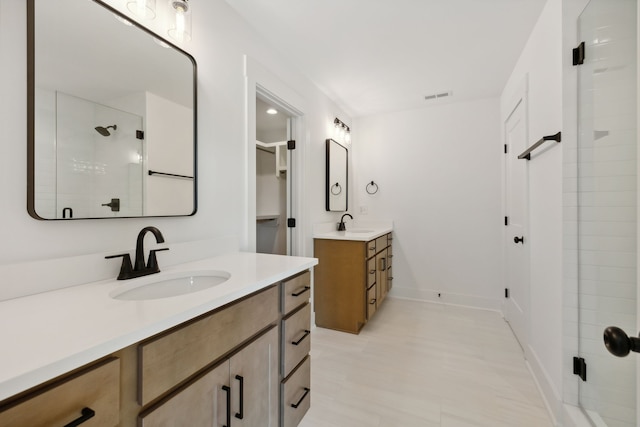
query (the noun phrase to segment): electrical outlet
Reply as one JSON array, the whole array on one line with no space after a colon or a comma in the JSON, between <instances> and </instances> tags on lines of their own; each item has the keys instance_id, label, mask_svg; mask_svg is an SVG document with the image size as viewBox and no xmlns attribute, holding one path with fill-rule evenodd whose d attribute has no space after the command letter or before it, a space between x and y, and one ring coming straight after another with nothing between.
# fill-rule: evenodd
<instances>
[{"instance_id":1,"label":"electrical outlet","mask_svg":"<svg viewBox=\"0 0 640 427\"><path fill-rule=\"evenodd\" d=\"M360 214L364 215L368 214L368 206L363 206L365 205L361 206L360 207Z\"/></svg>"}]
</instances>

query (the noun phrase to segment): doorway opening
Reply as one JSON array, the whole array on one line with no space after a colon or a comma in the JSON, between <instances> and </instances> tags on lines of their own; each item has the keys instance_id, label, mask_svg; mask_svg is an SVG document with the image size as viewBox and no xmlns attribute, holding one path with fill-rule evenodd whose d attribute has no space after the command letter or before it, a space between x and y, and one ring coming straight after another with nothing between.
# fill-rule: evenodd
<instances>
[{"instance_id":1,"label":"doorway opening","mask_svg":"<svg viewBox=\"0 0 640 427\"><path fill-rule=\"evenodd\" d=\"M287 143L293 139L295 116L287 110L285 106L281 105L258 92L256 96L256 234L256 252L272 254L289 255L293 254L293 227L289 227L289 218L293 217L293 176L291 145Z\"/></svg>"}]
</instances>

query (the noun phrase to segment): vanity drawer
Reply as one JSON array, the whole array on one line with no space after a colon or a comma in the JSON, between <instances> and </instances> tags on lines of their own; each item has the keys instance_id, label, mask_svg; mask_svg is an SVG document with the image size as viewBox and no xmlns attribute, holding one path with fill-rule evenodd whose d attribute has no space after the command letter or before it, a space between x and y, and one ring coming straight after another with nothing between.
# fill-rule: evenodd
<instances>
[{"instance_id":1,"label":"vanity drawer","mask_svg":"<svg viewBox=\"0 0 640 427\"><path fill-rule=\"evenodd\" d=\"M376 240L376 252L380 252L381 251L387 247L387 235L385 235L378 237Z\"/></svg>"},{"instance_id":2,"label":"vanity drawer","mask_svg":"<svg viewBox=\"0 0 640 427\"><path fill-rule=\"evenodd\" d=\"M367 246L366 257L369 258L375 255L376 251L376 240L372 240L368 242L367 241Z\"/></svg>"},{"instance_id":3,"label":"vanity drawer","mask_svg":"<svg viewBox=\"0 0 640 427\"><path fill-rule=\"evenodd\" d=\"M84 416L83 407L94 413L86 422L86 427L112 427L120 424L120 358L110 358L99 364L80 371L33 392L6 406L0 406L0 426L7 427L21 427L26 426L33 427L64 426Z\"/></svg>"},{"instance_id":4,"label":"vanity drawer","mask_svg":"<svg viewBox=\"0 0 640 427\"><path fill-rule=\"evenodd\" d=\"M278 286L273 286L265 290L216 311L178 328L142 343L138 346L139 372L139 403L144 406L151 401L221 357L262 330L267 324L276 324L278 317Z\"/></svg>"},{"instance_id":5,"label":"vanity drawer","mask_svg":"<svg viewBox=\"0 0 640 427\"><path fill-rule=\"evenodd\" d=\"M311 304L308 303L282 322L283 350L283 377L287 377L290 373L304 358L309 353L311 340L310 333L310 322Z\"/></svg>"},{"instance_id":6,"label":"vanity drawer","mask_svg":"<svg viewBox=\"0 0 640 427\"><path fill-rule=\"evenodd\" d=\"M376 287L377 286L373 286L368 289L367 294L366 306L367 308L367 320L371 319L377 308Z\"/></svg>"},{"instance_id":7,"label":"vanity drawer","mask_svg":"<svg viewBox=\"0 0 640 427\"><path fill-rule=\"evenodd\" d=\"M288 279L282 282L283 295L282 298L283 309L282 311L285 315L295 308L305 303L309 300L310 292L310 271L305 271L305 272L297 276Z\"/></svg>"},{"instance_id":8,"label":"vanity drawer","mask_svg":"<svg viewBox=\"0 0 640 427\"><path fill-rule=\"evenodd\" d=\"M310 358L308 355L303 363L297 368L291 376L282 383L282 403L283 407L281 411L284 427L294 427L298 425L310 407L311 394L310 385L311 380L310 373Z\"/></svg>"},{"instance_id":9,"label":"vanity drawer","mask_svg":"<svg viewBox=\"0 0 640 427\"><path fill-rule=\"evenodd\" d=\"M376 281L376 267L375 258L372 258L367 261L367 288L371 287Z\"/></svg>"}]
</instances>

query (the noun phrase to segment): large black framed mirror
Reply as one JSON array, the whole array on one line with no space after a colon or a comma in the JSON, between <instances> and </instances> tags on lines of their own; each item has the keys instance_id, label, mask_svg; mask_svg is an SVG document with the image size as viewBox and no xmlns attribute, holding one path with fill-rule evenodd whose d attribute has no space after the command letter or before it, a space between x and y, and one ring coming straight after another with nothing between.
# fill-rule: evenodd
<instances>
[{"instance_id":1,"label":"large black framed mirror","mask_svg":"<svg viewBox=\"0 0 640 427\"><path fill-rule=\"evenodd\" d=\"M342 212L348 210L348 149L333 139L326 139L326 210Z\"/></svg>"},{"instance_id":2,"label":"large black framed mirror","mask_svg":"<svg viewBox=\"0 0 640 427\"><path fill-rule=\"evenodd\" d=\"M27 0L28 28L28 212L34 218L43 220L194 215L197 209L196 152L196 62L191 55L146 29L99 0Z\"/></svg>"}]
</instances>

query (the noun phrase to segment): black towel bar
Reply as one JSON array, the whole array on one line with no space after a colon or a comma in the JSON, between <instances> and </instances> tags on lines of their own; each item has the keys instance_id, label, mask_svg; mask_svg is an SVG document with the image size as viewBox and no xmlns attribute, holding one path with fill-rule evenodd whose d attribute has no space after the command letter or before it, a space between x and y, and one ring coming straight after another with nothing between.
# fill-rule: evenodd
<instances>
[{"instance_id":1,"label":"black towel bar","mask_svg":"<svg viewBox=\"0 0 640 427\"><path fill-rule=\"evenodd\" d=\"M149 169L148 174L149 175L159 175L169 177L179 178L188 179L193 179L193 176L189 176L176 174L167 173L150 170Z\"/></svg>"},{"instance_id":2,"label":"black towel bar","mask_svg":"<svg viewBox=\"0 0 640 427\"><path fill-rule=\"evenodd\" d=\"M561 142L561 132L556 133L558 134L548 136L544 136L538 141L518 156L518 159L526 159L530 161L531 157L530 153L537 148L546 141L552 140L557 142Z\"/></svg>"}]
</instances>

